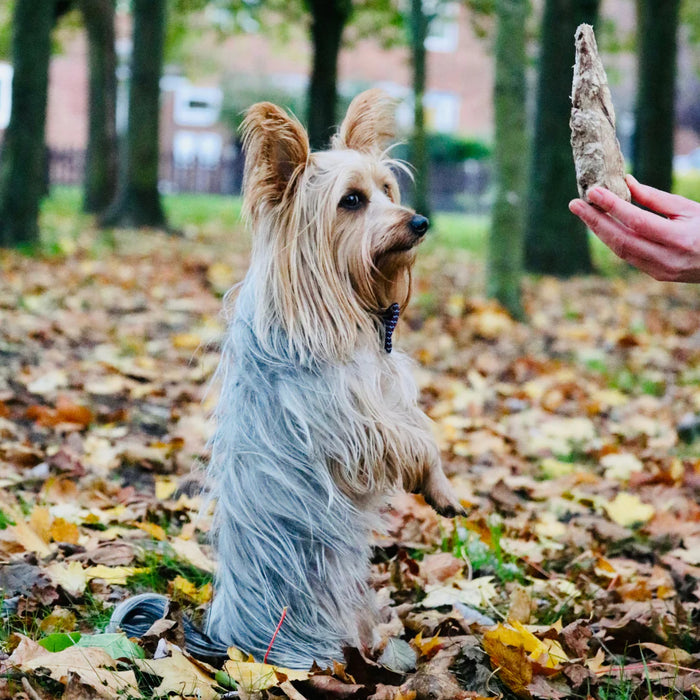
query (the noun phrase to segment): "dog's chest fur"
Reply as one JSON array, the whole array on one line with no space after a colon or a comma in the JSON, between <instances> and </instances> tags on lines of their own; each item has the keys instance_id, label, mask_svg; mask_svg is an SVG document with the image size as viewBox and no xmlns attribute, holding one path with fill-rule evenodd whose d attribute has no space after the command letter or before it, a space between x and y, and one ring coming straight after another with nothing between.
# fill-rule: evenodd
<instances>
[{"instance_id":1,"label":"dog's chest fur","mask_svg":"<svg viewBox=\"0 0 700 700\"><path fill-rule=\"evenodd\" d=\"M290 610L274 647L285 650L280 662L301 667L338 658L342 643L357 644L358 610L365 605L370 530L381 527L379 511L389 493L402 485L401 463L416 451L411 443L430 441L426 419L415 409L415 387L407 358L399 352L385 353L379 333L349 363L302 366L289 353L282 332L272 327L264 341L254 335L255 280L251 275L240 292L235 319L227 335L220 370L222 392L217 413L217 431L212 443L210 474L217 503L214 534L219 560L216 595L209 616L207 633L228 644L237 645L256 656L264 654L284 606Z\"/></svg>"}]
</instances>

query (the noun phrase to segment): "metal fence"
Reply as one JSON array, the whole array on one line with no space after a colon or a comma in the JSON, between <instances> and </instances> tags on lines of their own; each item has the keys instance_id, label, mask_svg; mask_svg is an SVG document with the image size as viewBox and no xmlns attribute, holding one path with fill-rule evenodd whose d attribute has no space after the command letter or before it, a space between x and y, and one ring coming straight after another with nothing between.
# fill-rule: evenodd
<instances>
[{"instance_id":1,"label":"metal fence","mask_svg":"<svg viewBox=\"0 0 700 700\"><path fill-rule=\"evenodd\" d=\"M491 205L491 170L489 161L472 160L457 164L434 163L430 168L430 197L435 209L441 211L457 211L476 214L488 213ZM160 160L160 190L164 193L195 192L226 195L237 195L241 192L244 157L237 151L220 159L215 163L203 163L196 160L186 163L177 160L170 154L162 154ZM53 150L49 150L48 175L50 184L71 185L82 185L85 163L85 152L81 150ZM399 181L404 195L410 202L412 185L409 178L402 176Z\"/></svg>"}]
</instances>

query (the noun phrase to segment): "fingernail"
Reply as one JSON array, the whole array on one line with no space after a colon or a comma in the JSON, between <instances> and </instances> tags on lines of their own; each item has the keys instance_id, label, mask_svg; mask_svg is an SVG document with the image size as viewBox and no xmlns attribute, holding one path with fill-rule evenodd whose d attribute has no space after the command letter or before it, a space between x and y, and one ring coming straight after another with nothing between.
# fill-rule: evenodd
<instances>
[{"instance_id":1,"label":"fingernail","mask_svg":"<svg viewBox=\"0 0 700 700\"><path fill-rule=\"evenodd\" d=\"M570 200L568 207L571 212L575 214L578 214L583 211L583 204L582 200L578 199Z\"/></svg>"},{"instance_id":2,"label":"fingernail","mask_svg":"<svg viewBox=\"0 0 700 700\"><path fill-rule=\"evenodd\" d=\"M596 187L589 190L587 193L588 200L595 203L601 203L604 199L604 194L601 188Z\"/></svg>"},{"instance_id":3,"label":"fingernail","mask_svg":"<svg viewBox=\"0 0 700 700\"><path fill-rule=\"evenodd\" d=\"M631 174L627 174L625 177L625 179L633 184L639 184L637 179Z\"/></svg>"}]
</instances>

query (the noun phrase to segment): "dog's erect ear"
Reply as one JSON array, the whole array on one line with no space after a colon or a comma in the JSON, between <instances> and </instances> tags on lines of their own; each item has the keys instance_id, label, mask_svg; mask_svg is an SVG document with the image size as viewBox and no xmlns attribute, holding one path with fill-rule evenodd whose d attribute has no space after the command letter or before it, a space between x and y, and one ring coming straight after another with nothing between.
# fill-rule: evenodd
<instances>
[{"instance_id":1,"label":"dog's erect ear","mask_svg":"<svg viewBox=\"0 0 700 700\"><path fill-rule=\"evenodd\" d=\"M255 211L260 203L266 202L274 205L281 201L289 183L302 171L307 161L310 149L307 135L303 127L296 118L288 114L281 108L269 102L262 102L250 107L242 124L241 129L245 154L244 189L251 212Z\"/></svg>"},{"instance_id":2,"label":"dog's erect ear","mask_svg":"<svg viewBox=\"0 0 700 700\"><path fill-rule=\"evenodd\" d=\"M335 148L345 148L367 153L381 153L391 142L395 136L395 110L397 101L379 88L374 88L361 93L353 99L333 143Z\"/></svg>"}]
</instances>

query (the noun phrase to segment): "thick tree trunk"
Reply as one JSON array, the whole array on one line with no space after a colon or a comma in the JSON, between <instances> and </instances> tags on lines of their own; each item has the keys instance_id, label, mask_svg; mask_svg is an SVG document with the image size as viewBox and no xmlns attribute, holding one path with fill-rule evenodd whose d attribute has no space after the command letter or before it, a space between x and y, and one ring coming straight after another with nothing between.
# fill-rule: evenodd
<instances>
[{"instance_id":1,"label":"thick tree trunk","mask_svg":"<svg viewBox=\"0 0 700 700\"><path fill-rule=\"evenodd\" d=\"M311 148L322 149L327 147L337 122L336 108L337 102L337 82L338 60L343 31L352 11L352 0L305 0L312 17L310 30L313 50L313 63L308 92L308 131Z\"/></svg>"},{"instance_id":2,"label":"thick tree trunk","mask_svg":"<svg viewBox=\"0 0 700 700\"><path fill-rule=\"evenodd\" d=\"M44 192L46 160L45 141L45 128L51 37L55 9L53 0L16 0L13 19L12 55L14 68L11 117L2 147L2 159L0 163L0 246L10 246L37 241L39 234L38 221L39 203Z\"/></svg>"},{"instance_id":3,"label":"thick tree trunk","mask_svg":"<svg viewBox=\"0 0 700 700\"><path fill-rule=\"evenodd\" d=\"M570 100L572 75L575 53L574 38L576 27L583 22L595 25L600 0L546 0L541 34L537 99L526 230L525 263L528 271L563 276L592 272L592 267L586 230L583 224L568 212L568 202L577 195L576 177L570 143L569 121L571 105Z\"/></svg>"},{"instance_id":4,"label":"thick tree trunk","mask_svg":"<svg viewBox=\"0 0 700 700\"><path fill-rule=\"evenodd\" d=\"M411 14L410 19L414 106L414 125L412 139L411 158L412 164L415 169L414 182L415 187L413 204L416 210L425 216L430 216L429 186L429 158L425 119L424 102L427 74L427 67L425 41L427 37L431 18L426 13L423 0L411 0Z\"/></svg>"},{"instance_id":5,"label":"thick tree trunk","mask_svg":"<svg viewBox=\"0 0 700 700\"><path fill-rule=\"evenodd\" d=\"M89 48L89 120L83 207L86 212L97 213L104 211L113 200L116 192L118 175L116 119L116 72L117 60L115 46L115 0L80 0L80 7L88 36Z\"/></svg>"},{"instance_id":6,"label":"thick tree trunk","mask_svg":"<svg viewBox=\"0 0 700 700\"><path fill-rule=\"evenodd\" d=\"M636 118L633 152L633 172L641 182L666 191L671 190L672 178L673 140L675 120L674 108L677 62L677 40L680 0L638 0L638 74Z\"/></svg>"},{"instance_id":7,"label":"thick tree trunk","mask_svg":"<svg viewBox=\"0 0 700 700\"><path fill-rule=\"evenodd\" d=\"M125 160L120 176L119 188L115 202L110 206L101 222L103 226L133 227L148 226L165 228L165 218L158 189L160 94L159 82L162 72L165 24L167 0L132 0L133 26L133 47L129 96L128 124L124 156Z\"/></svg>"},{"instance_id":8,"label":"thick tree trunk","mask_svg":"<svg viewBox=\"0 0 700 700\"><path fill-rule=\"evenodd\" d=\"M525 222L526 168L524 155L527 151L526 122L526 51L525 28L528 11L528 0L496 0L497 30L495 49L495 76L494 99L495 129L494 163L496 191L489 242L488 276L487 289L488 295L495 298L515 317L522 318L523 314L520 292L523 258L524 226Z\"/></svg>"}]
</instances>

